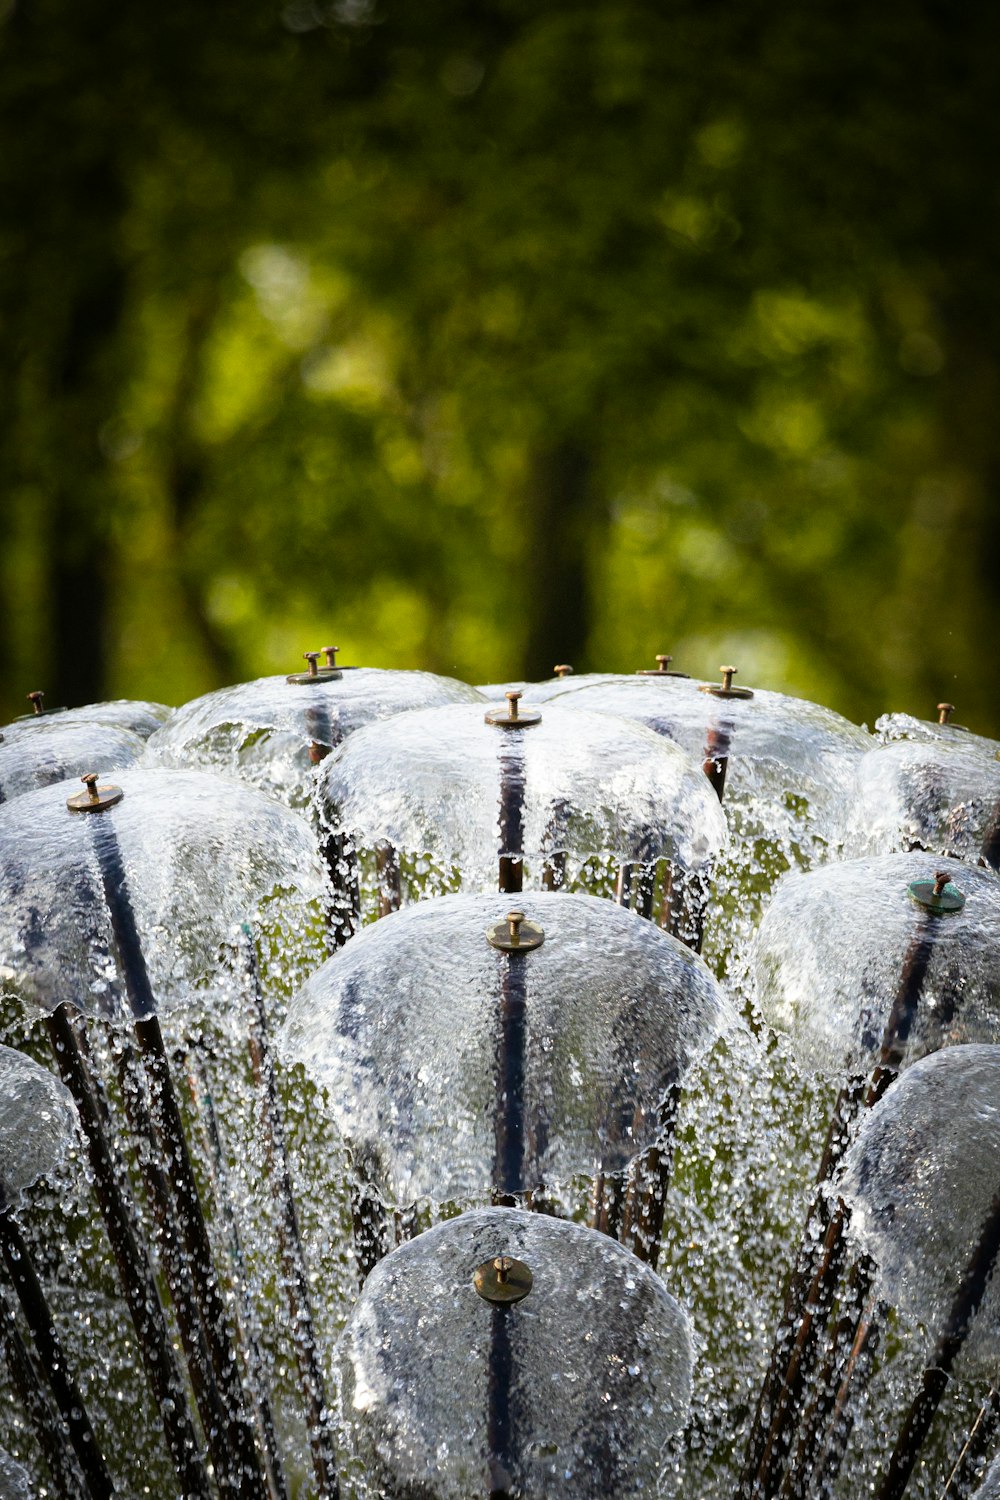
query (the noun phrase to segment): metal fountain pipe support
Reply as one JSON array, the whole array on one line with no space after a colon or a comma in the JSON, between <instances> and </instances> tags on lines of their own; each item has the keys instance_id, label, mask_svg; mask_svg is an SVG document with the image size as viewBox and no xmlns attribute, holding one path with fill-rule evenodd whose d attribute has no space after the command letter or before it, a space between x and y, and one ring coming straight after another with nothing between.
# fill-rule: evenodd
<instances>
[{"instance_id":1,"label":"metal fountain pipe support","mask_svg":"<svg viewBox=\"0 0 1000 1500\"><path fill-rule=\"evenodd\" d=\"M267 1461L269 1485L277 1500L290 1500L267 1387L262 1355L254 1327L254 1313L248 1284L246 1262L235 1209L221 1134L209 1083L197 1055L197 1043L189 1041L190 1053L183 1049L175 1052L175 1061L186 1073L189 1095L201 1127L201 1149L207 1163L214 1206L224 1220L229 1252L236 1269L240 1301L236 1326L243 1322L242 1341L247 1355L247 1369Z\"/></svg>"},{"instance_id":2,"label":"metal fountain pipe support","mask_svg":"<svg viewBox=\"0 0 1000 1500\"><path fill-rule=\"evenodd\" d=\"M268 1154L279 1195L283 1260L293 1343L308 1420L308 1435L320 1500L337 1500L339 1492L333 1431L310 1301L308 1275L296 1207L282 1110L253 934L248 924L244 924L245 968L251 1003L250 1053L268 1138Z\"/></svg>"},{"instance_id":3,"label":"metal fountain pipe support","mask_svg":"<svg viewBox=\"0 0 1000 1500\"><path fill-rule=\"evenodd\" d=\"M34 1341L40 1361L85 1480L88 1494L96 1500L107 1500L115 1494L115 1488L101 1451L80 1390L72 1374L49 1307L27 1245L16 1222L4 1183L0 1180L0 1255Z\"/></svg>"},{"instance_id":4,"label":"metal fountain pipe support","mask_svg":"<svg viewBox=\"0 0 1000 1500\"><path fill-rule=\"evenodd\" d=\"M49 1017L48 1026L52 1048L61 1076L73 1095L87 1147L95 1189L123 1291L132 1318L148 1382L162 1420L166 1442L181 1491L192 1500L210 1500L211 1491L187 1397L187 1390L174 1350L154 1270L148 1256L125 1169L112 1140L110 1122L102 1092L92 1070L81 1016L74 1024L64 1004Z\"/></svg>"},{"instance_id":5,"label":"metal fountain pipe support","mask_svg":"<svg viewBox=\"0 0 1000 1500\"><path fill-rule=\"evenodd\" d=\"M89 1500L89 1494L64 1426L47 1392L44 1378L25 1342L9 1305L4 1290L0 1286L0 1341L12 1383L29 1418L41 1451L55 1483L61 1500Z\"/></svg>"},{"instance_id":6,"label":"metal fountain pipe support","mask_svg":"<svg viewBox=\"0 0 1000 1500\"><path fill-rule=\"evenodd\" d=\"M240 1497L267 1496L267 1481L245 1406L237 1361L185 1135L144 956L131 903L121 853L111 819L94 816L90 825L126 993L148 1084L152 1119L170 1165L168 1174L215 1378L226 1411L227 1441L234 1458L233 1489ZM115 786L100 787L94 772L83 777L88 791L67 800L71 813L101 814L122 800L123 792Z\"/></svg>"},{"instance_id":7,"label":"metal fountain pipe support","mask_svg":"<svg viewBox=\"0 0 1000 1500\"><path fill-rule=\"evenodd\" d=\"M490 709L485 716L485 722L508 732L499 749L500 773L500 813L499 820L501 849L498 887L503 894L518 894L523 888L523 828L525 785L525 770L523 744L519 733L513 733L541 722L541 712L532 709L520 710L521 691L506 691L507 709L506 715L501 709Z\"/></svg>"},{"instance_id":8,"label":"metal fountain pipe support","mask_svg":"<svg viewBox=\"0 0 1000 1500\"><path fill-rule=\"evenodd\" d=\"M745 1461L736 1492L736 1500L774 1500L799 1410L801 1394L816 1355L818 1341L832 1305L845 1254L846 1205L839 1199L828 1216L823 1185L830 1177L849 1143L860 1091L856 1083L842 1088L833 1116L799 1252L748 1441ZM913 882L909 893L924 910L903 961L897 993L884 1030L879 1060L859 1102L862 1111L874 1107L896 1076L917 1012L936 936L936 920L950 912L962 909L966 900L942 870L932 880ZM825 1232L817 1246L812 1231L816 1223Z\"/></svg>"}]
</instances>

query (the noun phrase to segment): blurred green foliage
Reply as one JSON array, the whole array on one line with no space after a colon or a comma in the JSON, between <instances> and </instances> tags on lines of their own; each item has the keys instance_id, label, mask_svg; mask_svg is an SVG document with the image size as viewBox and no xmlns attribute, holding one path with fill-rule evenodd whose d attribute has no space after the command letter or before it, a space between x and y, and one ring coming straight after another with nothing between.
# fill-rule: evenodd
<instances>
[{"instance_id":1,"label":"blurred green foliage","mask_svg":"<svg viewBox=\"0 0 1000 1500\"><path fill-rule=\"evenodd\" d=\"M873 5L570 0L229 0L115 7L89 0L8 0L0 33L0 312L5 350L0 427L4 547L0 571L0 716L18 712L35 686L68 703L120 693L177 702L229 679L294 668L302 650L337 640L348 662L433 668L474 680L547 674L555 661L630 671L664 649L699 676L735 660L743 680L813 695L861 720L893 707L928 715L946 697L971 727L1000 734L1000 709L985 648L1000 624L1000 289L996 11L911 0Z\"/></svg>"}]
</instances>

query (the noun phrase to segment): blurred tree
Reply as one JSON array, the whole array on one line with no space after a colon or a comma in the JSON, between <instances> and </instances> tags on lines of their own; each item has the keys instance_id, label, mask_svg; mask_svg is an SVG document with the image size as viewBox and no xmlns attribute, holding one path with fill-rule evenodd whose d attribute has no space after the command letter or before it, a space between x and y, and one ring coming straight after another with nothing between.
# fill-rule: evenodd
<instances>
[{"instance_id":1,"label":"blurred tree","mask_svg":"<svg viewBox=\"0 0 1000 1500\"><path fill-rule=\"evenodd\" d=\"M747 678L816 695L858 717L953 697L974 727L1000 732L1000 711L978 655L1000 621L996 567L1000 297L994 174L997 26L985 4L955 14L928 2L880 7L652 4L316 0L109 12L94 1L18 0L3 25L0 311L10 353L3 411L5 700L46 685L64 702L119 690L177 699L236 675L280 669L334 628L350 659L434 667L474 678L547 673L556 659L628 669L666 648L700 674L731 657Z\"/></svg>"}]
</instances>

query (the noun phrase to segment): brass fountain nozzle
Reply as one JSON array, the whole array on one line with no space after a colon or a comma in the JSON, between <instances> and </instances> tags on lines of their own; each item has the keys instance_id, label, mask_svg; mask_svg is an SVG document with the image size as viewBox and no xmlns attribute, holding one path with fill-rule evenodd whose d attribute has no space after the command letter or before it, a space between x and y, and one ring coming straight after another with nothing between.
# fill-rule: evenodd
<instances>
[{"instance_id":1,"label":"brass fountain nozzle","mask_svg":"<svg viewBox=\"0 0 1000 1500\"><path fill-rule=\"evenodd\" d=\"M504 920L491 925L487 930L486 937L491 946L507 953L521 953L533 950L542 944L545 936L544 931L539 924L526 920L525 913L519 910L513 910L508 912Z\"/></svg>"},{"instance_id":2,"label":"brass fountain nozzle","mask_svg":"<svg viewBox=\"0 0 1000 1500\"><path fill-rule=\"evenodd\" d=\"M722 675L722 684L704 684L700 690L717 697L728 699L740 699L744 700L753 698L753 691L747 688L733 686L733 678L737 673L738 669L734 666L722 665L719 669Z\"/></svg>"},{"instance_id":3,"label":"brass fountain nozzle","mask_svg":"<svg viewBox=\"0 0 1000 1500\"><path fill-rule=\"evenodd\" d=\"M34 715L40 715L44 714L44 692L40 690L35 690L26 695L28 701L32 703L33 711Z\"/></svg>"},{"instance_id":4,"label":"brass fountain nozzle","mask_svg":"<svg viewBox=\"0 0 1000 1500\"><path fill-rule=\"evenodd\" d=\"M645 676L677 678L687 679L689 674L671 670L671 664L673 660L672 655L665 653L658 653L654 658L657 664L654 669L640 669L635 675Z\"/></svg>"},{"instance_id":5,"label":"brass fountain nozzle","mask_svg":"<svg viewBox=\"0 0 1000 1500\"><path fill-rule=\"evenodd\" d=\"M569 675L573 675L573 669L572 665L566 664L556 664L553 669L553 675L561 679Z\"/></svg>"},{"instance_id":6,"label":"brass fountain nozzle","mask_svg":"<svg viewBox=\"0 0 1000 1500\"><path fill-rule=\"evenodd\" d=\"M510 690L505 693L506 713L501 705L491 709L485 714L485 721L494 726L510 728L527 727L541 722L541 712L531 709L520 710L519 703L523 693L519 690Z\"/></svg>"},{"instance_id":7,"label":"brass fountain nozzle","mask_svg":"<svg viewBox=\"0 0 1000 1500\"><path fill-rule=\"evenodd\" d=\"M521 1301L530 1293L533 1285L533 1275L526 1263L508 1255L501 1255L492 1258L480 1265L474 1273L473 1284L478 1295L487 1301L497 1304L513 1304Z\"/></svg>"},{"instance_id":8,"label":"brass fountain nozzle","mask_svg":"<svg viewBox=\"0 0 1000 1500\"><path fill-rule=\"evenodd\" d=\"M939 725L947 725L950 721L952 713L955 711L955 705L944 702L937 704L938 720Z\"/></svg>"},{"instance_id":9,"label":"brass fountain nozzle","mask_svg":"<svg viewBox=\"0 0 1000 1500\"><path fill-rule=\"evenodd\" d=\"M124 791L120 787L113 785L98 785L99 778L97 773L89 772L80 777L86 788L85 792L76 794L67 799L67 808L73 812L99 812L118 804L124 798Z\"/></svg>"}]
</instances>

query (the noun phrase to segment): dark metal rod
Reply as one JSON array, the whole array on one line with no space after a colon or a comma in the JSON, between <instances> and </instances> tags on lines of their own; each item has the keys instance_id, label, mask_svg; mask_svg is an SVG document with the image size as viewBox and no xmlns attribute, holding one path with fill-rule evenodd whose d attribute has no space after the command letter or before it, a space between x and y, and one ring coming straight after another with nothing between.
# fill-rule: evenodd
<instances>
[{"instance_id":1,"label":"dark metal rod","mask_svg":"<svg viewBox=\"0 0 1000 1500\"><path fill-rule=\"evenodd\" d=\"M342 947L360 926L361 904L357 854L352 840L344 833L329 833L322 842L321 853L329 873L333 894L329 920L330 936L335 949Z\"/></svg>"},{"instance_id":2,"label":"dark metal rod","mask_svg":"<svg viewBox=\"0 0 1000 1500\"><path fill-rule=\"evenodd\" d=\"M945 1326L929 1363L925 1368L920 1389L906 1416L877 1500L901 1500L947 1384L954 1363L966 1339L995 1267L1000 1246L1000 1193L993 1201L978 1242L946 1319Z\"/></svg>"},{"instance_id":3,"label":"dark metal rod","mask_svg":"<svg viewBox=\"0 0 1000 1500\"><path fill-rule=\"evenodd\" d=\"M351 1206L353 1239L360 1283L364 1283L373 1268L389 1251L389 1229L388 1216L375 1188L369 1183L358 1181L351 1185Z\"/></svg>"},{"instance_id":4,"label":"dark metal rod","mask_svg":"<svg viewBox=\"0 0 1000 1500\"><path fill-rule=\"evenodd\" d=\"M60 1500L86 1500L87 1493L77 1465L76 1457L60 1419L47 1394L42 1377L23 1339L2 1287L0 1287L0 1340L13 1384L29 1418L41 1451L55 1483Z\"/></svg>"},{"instance_id":5,"label":"dark metal rod","mask_svg":"<svg viewBox=\"0 0 1000 1500\"><path fill-rule=\"evenodd\" d=\"M659 925L697 953L702 950L707 906L708 882L704 874L683 868L672 861L665 860Z\"/></svg>"},{"instance_id":6,"label":"dark metal rod","mask_svg":"<svg viewBox=\"0 0 1000 1500\"><path fill-rule=\"evenodd\" d=\"M787 1317L778 1328L771 1363L759 1401L736 1496L740 1500L759 1495L772 1500L783 1455L791 1440L789 1429L797 1418L798 1398L812 1366L821 1330L816 1314L827 1317L843 1260L842 1241L847 1212L839 1202L831 1215L814 1275L810 1256L806 1258L805 1275L793 1278ZM879 1058L865 1094L863 1107L866 1111L876 1104L897 1074L917 1012L935 939L935 923L941 919L927 912L921 918L903 960L899 983L884 1031ZM821 1166L829 1175L846 1145L847 1133L835 1130L832 1121ZM781 1366L783 1346L790 1350L780 1384L776 1375ZM823 1211L818 1193L810 1213ZM808 1287L804 1300L794 1294ZM837 1106L846 1098L843 1090Z\"/></svg>"},{"instance_id":7,"label":"dark metal rod","mask_svg":"<svg viewBox=\"0 0 1000 1500\"><path fill-rule=\"evenodd\" d=\"M176 1095L174 1090L147 969L130 900L125 871L110 812L90 817L119 963L148 1080L151 1109L156 1130L166 1153L170 1180L216 1380L227 1411L229 1445L236 1459L241 1500L266 1493L266 1477L247 1413L238 1368Z\"/></svg>"},{"instance_id":8,"label":"dark metal rod","mask_svg":"<svg viewBox=\"0 0 1000 1500\"><path fill-rule=\"evenodd\" d=\"M43 1368L90 1492L98 1500L110 1500L115 1490L80 1390L70 1370L53 1318L27 1246L10 1210L0 1207L0 1252L35 1344Z\"/></svg>"},{"instance_id":9,"label":"dark metal rod","mask_svg":"<svg viewBox=\"0 0 1000 1500\"><path fill-rule=\"evenodd\" d=\"M852 1123L860 1107L866 1085L863 1077L851 1081L841 1089L833 1110L816 1178L816 1187L808 1209L796 1261L789 1278L782 1315L776 1333L750 1432L737 1497L746 1500L754 1493L754 1481L765 1447L768 1422L772 1415L784 1371L791 1354L794 1338L806 1308L808 1290L815 1274L820 1248L830 1219L823 1186L831 1176L850 1139Z\"/></svg>"},{"instance_id":10,"label":"dark metal rod","mask_svg":"<svg viewBox=\"0 0 1000 1500\"><path fill-rule=\"evenodd\" d=\"M339 1493L334 1439L310 1300L307 1268L294 1194L284 1122L254 941L246 931L246 963L252 1010L250 1042L251 1060L258 1085L271 1162L278 1193L284 1268L294 1348L308 1417L308 1434L320 1500L335 1500Z\"/></svg>"},{"instance_id":11,"label":"dark metal rod","mask_svg":"<svg viewBox=\"0 0 1000 1500\"><path fill-rule=\"evenodd\" d=\"M633 866L628 863L624 863L619 866L616 888L615 903L629 909L631 902L631 893L633 874Z\"/></svg>"},{"instance_id":12,"label":"dark metal rod","mask_svg":"<svg viewBox=\"0 0 1000 1500\"><path fill-rule=\"evenodd\" d=\"M511 1341L512 1308L496 1305L491 1310L491 1325L487 1377L487 1442L489 1473L489 1500L507 1500L515 1493L515 1451L511 1402L514 1373L513 1351Z\"/></svg>"},{"instance_id":13,"label":"dark metal rod","mask_svg":"<svg viewBox=\"0 0 1000 1500\"><path fill-rule=\"evenodd\" d=\"M158 1018L154 1015L136 1021L134 1028L143 1056L150 1089L150 1100L154 1122L166 1153L179 1220L215 1377L226 1410L229 1445L236 1458L240 1498L266 1494L266 1478L246 1408L235 1350L230 1331L176 1096L174 1091Z\"/></svg>"},{"instance_id":14,"label":"dark metal rod","mask_svg":"<svg viewBox=\"0 0 1000 1500\"><path fill-rule=\"evenodd\" d=\"M234 1206L222 1139L212 1096L205 1078L197 1074L197 1058L185 1058L191 1101L204 1125L203 1147L209 1168L214 1199L225 1225L242 1309L243 1341L247 1359L247 1368L267 1462L270 1489L276 1500L288 1500L288 1492L267 1385L263 1359L254 1328L254 1312L248 1284L246 1262Z\"/></svg>"},{"instance_id":15,"label":"dark metal rod","mask_svg":"<svg viewBox=\"0 0 1000 1500\"><path fill-rule=\"evenodd\" d=\"M193 1500L210 1500L211 1491L188 1402L185 1384L176 1358L157 1283L143 1238L125 1172L107 1127L106 1112L94 1081L85 1044L78 1035L64 1005L48 1018L49 1035L60 1074L74 1098L87 1147L97 1200L103 1217L125 1299L133 1321L146 1376L163 1423L164 1434L182 1494Z\"/></svg>"},{"instance_id":16,"label":"dark metal rod","mask_svg":"<svg viewBox=\"0 0 1000 1500\"><path fill-rule=\"evenodd\" d=\"M722 717L717 723L709 725L707 729L702 768L716 793L721 804L723 800L731 746L733 722Z\"/></svg>"},{"instance_id":17,"label":"dark metal rod","mask_svg":"<svg viewBox=\"0 0 1000 1500\"><path fill-rule=\"evenodd\" d=\"M497 1053L497 1099L495 1121L494 1191L500 1202L512 1203L525 1188L525 1082L527 1035L526 1001L527 993L526 955L511 952L501 955L501 991Z\"/></svg>"},{"instance_id":18,"label":"dark metal rod","mask_svg":"<svg viewBox=\"0 0 1000 1500\"><path fill-rule=\"evenodd\" d=\"M202 1315L191 1276L189 1261L179 1240L171 1186L161 1160L166 1156L146 1099L143 1070L126 1036L116 1037L122 1099L127 1117L137 1143L136 1159L154 1222L161 1259L177 1322L192 1387L218 1484L227 1495L233 1492L238 1466L230 1445L228 1412L216 1381Z\"/></svg>"},{"instance_id":19,"label":"dark metal rod","mask_svg":"<svg viewBox=\"0 0 1000 1500\"><path fill-rule=\"evenodd\" d=\"M379 918L384 917L400 909L402 902L401 876L398 855L392 844L386 840L378 840L375 845L375 855Z\"/></svg>"},{"instance_id":20,"label":"dark metal rod","mask_svg":"<svg viewBox=\"0 0 1000 1500\"><path fill-rule=\"evenodd\" d=\"M500 857L499 862L499 891L506 893L520 893L523 888L523 857L525 774L523 730L503 729L499 753L500 775L499 820Z\"/></svg>"},{"instance_id":21,"label":"dark metal rod","mask_svg":"<svg viewBox=\"0 0 1000 1500\"><path fill-rule=\"evenodd\" d=\"M980 1469L1000 1430L1000 1389L993 1385L985 1397L964 1445L953 1467L941 1496L941 1500L967 1500L981 1477Z\"/></svg>"},{"instance_id":22,"label":"dark metal rod","mask_svg":"<svg viewBox=\"0 0 1000 1500\"><path fill-rule=\"evenodd\" d=\"M800 1422L797 1443L779 1492L779 1500L803 1500L816 1462L821 1452L821 1438L832 1410L837 1393L844 1381L850 1357L862 1323L870 1311L870 1298L876 1275L875 1262L863 1255L852 1267L837 1324L827 1344L826 1354L814 1387L812 1398Z\"/></svg>"},{"instance_id":23,"label":"dark metal rod","mask_svg":"<svg viewBox=\"0 0 1000 1500\"><path fill-rule=\"evenodd\" d=\"M681 1087L676 1081L670 1087L659 1108L657 1141L642 1153L635 1165L633 1181L630 1185L621 1235L622 1244L628 1244L638 1259L649 1264L654 1271L658 1262L666 1200L672 1171L675 1127L681 1099Z\"/></svg>"},{"instance_id":24,"label":"dark metal rod","mask_svg":"<svg viewBox=\"0 0 1000 1500\"><path fill-rule=\"evenodd\" d=\"M877 1297L873 1297L865 1310L860 1322L836 1391L831 1418L822 1446L821 1454L814 1463L814 1468L819 1472L824 1494L832 1492L832 1487L841 1468L855 1419L855 1408L850 1399L853 1390L863 1387L874 1361L888 1309L886 1304Z\"/></svg>"}]
</instances>

